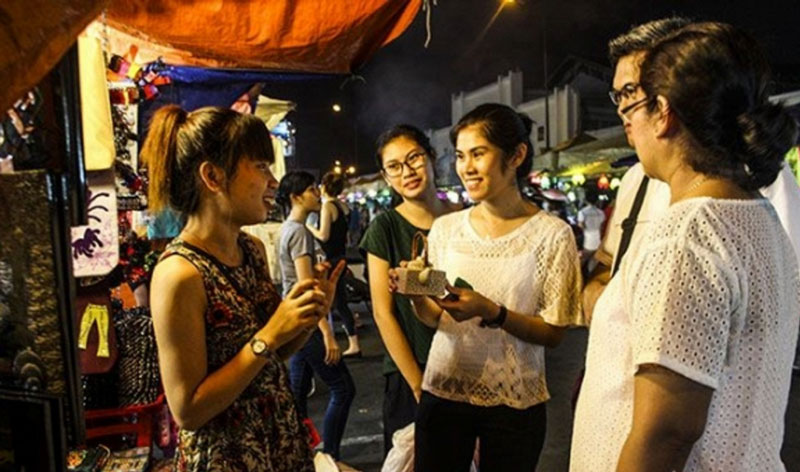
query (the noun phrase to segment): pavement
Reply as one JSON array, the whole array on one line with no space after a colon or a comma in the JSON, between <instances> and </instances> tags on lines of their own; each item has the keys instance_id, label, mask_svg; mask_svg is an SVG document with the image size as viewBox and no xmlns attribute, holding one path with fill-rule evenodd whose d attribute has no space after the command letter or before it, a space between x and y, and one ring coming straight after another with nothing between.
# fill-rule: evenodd
<instances>
[{"instance_id":1,"label":"pavement","mask_svg":"<svg viewBox=\"0 0 800 472\"><path fill-rule=\"evenodd\" d=\"M383 461L382 410L384 380L381 372L382 366L383 346L369 310L364 304L351 305L363 326L358 330L364 356L360 359L346 359L347 365L356 384L356 397L352 406L342 445L342 461L356 469L366 472L379 472ZM557 348L546 350L547 380L551 398L547 405L547 433L537 472L559 472L568 470L572 417L571 398L576 376L583 365L588 332L584 329L571 329ZM800 472L800 376L794 374L786 416L786 425L782 456L788 472ZM318 377L315 392L309 400L309 412L315 425L321 429L329 391ZM348 346L342 326L337 326L336 331L342 350Z\"/></svg>"}]
</instances>

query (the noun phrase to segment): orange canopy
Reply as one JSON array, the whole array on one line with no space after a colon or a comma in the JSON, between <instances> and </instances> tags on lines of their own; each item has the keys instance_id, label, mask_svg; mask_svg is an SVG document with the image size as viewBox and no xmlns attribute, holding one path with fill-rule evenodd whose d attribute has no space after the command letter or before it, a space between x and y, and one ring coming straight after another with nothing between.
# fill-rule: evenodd
<instances>
[{"instance_id":1,"label":"orange canopy","mask_svg":"<svg viewBox=\"0 0 800 472\"><path fill-rule=\"evenodd\" d=\"M182 52L182 63L189 65L329 73L347 73L362 64L381 47L397 37L407 28L420 8L422 0L367 0L351 1L329 0L204 0L188 2L184 0L116 0L108 7L108 24L121 31Z\"/></svg>"},{"instance_id":2,"label":"orange canopy","mask_svg":"<svg viewBox=\"0 0 800 472\"><path fill-rule=\"evenodd\" d=\"M399 36L409 25L421 7L421 0L114 0L107 9L108 24L140 41L136 46L149 46L171 61L187 65L328 73L347 73L362 64L382 46ZM72 44L79 33L99 15L110 0L26 0L0 3L0 17L4 26L0 31L0 110L4 110L43 78Z\"/></svg>"},{"instance_id":3,"label":"orange canopy","mask_svg":"<svg viewBox=\"0 0 800 472\"><path fill-rule=\"evenodd\" d=\"M0 110L4 113L11 104L44 78L74 42L79 33L99 14L108 0L27 0L23 1L3 1L0 5L0 21L3 25L0 29Z\"/></svg>"}]
</instances>

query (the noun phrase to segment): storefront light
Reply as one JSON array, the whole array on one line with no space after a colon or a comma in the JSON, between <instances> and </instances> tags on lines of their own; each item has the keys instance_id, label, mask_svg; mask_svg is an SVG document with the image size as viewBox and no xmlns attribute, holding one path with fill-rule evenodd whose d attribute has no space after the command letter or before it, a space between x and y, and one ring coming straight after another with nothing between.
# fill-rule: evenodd
<instances>
[{"instance_id":1,"label":"storefront light","mask_svg":"<svg viewBox=\"0 0 800 472\"><path fill-rule=\"evenodd\" d=\"M609 187L609 181L608 177L604 174L602 175L601 175L597 182L597 185L598 189L608 189Z\"/></svg>"}]
</instances>

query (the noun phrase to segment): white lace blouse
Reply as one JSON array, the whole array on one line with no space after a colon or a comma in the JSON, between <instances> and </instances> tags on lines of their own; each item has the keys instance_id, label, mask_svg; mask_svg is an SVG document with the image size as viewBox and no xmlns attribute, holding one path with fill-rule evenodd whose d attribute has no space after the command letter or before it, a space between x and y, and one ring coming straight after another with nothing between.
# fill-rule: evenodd
<instances>
[{"instance_id":1,"label":"white lace blouse","mask_svg":"<svg viewBox=\"0 0 800 472\"><path fill-rule=\"evenodd\" d=\"M470 225L469 209L439 217L434 223L428 237L430 258L435 267L445 271L451 284L458 276L469 283L477 292L517 313L541 317L549 324L563 326L584 324L580 302L581 278L576 244L570 226L542 210L507 235L492 239L481 238ZM433 341L423 379L423 389L441 398L483 406L506 405L520 410L550 399L545 380L544 347L525 342L501 329L481 328L477 317L459 324L446 311L441 318Z\"/></svg>"},{"instance_id":2,"label":"white lace blouse","mask_svg":"<svg viewBox=\"0 0 800 472\"><path fill-rule=\"evenodd\" d=\"M662 218L649 227L641 243L624 260L619 275L614 277L596 304L590 333L585 376L575 416L571 462L571 471L613 471L632 424L634 376L640 364L658 364L714 390L704 433L692 450L686 466L686 471L784 471L780 458L784 417L790 384L791 369L800 318L800 284L794 250L770 203L765 200L728 200L697 198L673 204Z\"/></svg>"}]
</instances>

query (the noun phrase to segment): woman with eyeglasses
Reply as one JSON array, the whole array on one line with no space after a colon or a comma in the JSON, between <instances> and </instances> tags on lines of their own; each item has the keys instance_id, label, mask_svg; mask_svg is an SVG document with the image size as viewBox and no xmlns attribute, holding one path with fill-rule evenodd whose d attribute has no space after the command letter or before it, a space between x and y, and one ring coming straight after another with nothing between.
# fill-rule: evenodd
<instances>
[{"instance_id":1,"label":"woman with eyeglasses","mask_svg":"<svg viewBox=\"0 0 800 472\"><path fill-rule=\"evenodd\" d=\"M415 316L408 300L404 297L390 293L388 274L390 268L411 257L412 239L417 232L427 234L435 218L455 210L456 206L437 198L434 180L434 165L435 153L427 137L421 130L409 125L398 125L384 132L377 141L376 159L385 180L402 199L402 203L376 217L365 231L360 247L366 255L370 290L375 320L386 349L383 365L385 381L383 409L384 439L385 454L390 448L393 433L413 422L421 392L422 378L434 330L422 324Z\"/></svg>"},{"instance_id":2,"label":"woman with eyeglasses","mask_svg":"<svg viewBox=\"0 0 800 472\"><path fill-rule=\"evenodd\" d=\"M451 131L451 139L456 149L456 172L476 206L436 219L429 234L429 258L435 268L445 271L456 286L447 286L449 295L444 298L409 296L416 313L425 324L436 330L422 384L422 394L415 424L415 471L468 471L478 438L481 471L529 472L535 469L544 441L546 426L545 402L549 399L545 377L544 348L558 346L568 326L582 324L580 260L570 225L525 200L520 189L532 166L531 120L505 105L485 103L465 115Z\"/></svg>"},{"instance_id":3,"label":"woman with eyeglasses","mask_svg":"<svg viewBox=\"0 0 800 472\"><path fill-rule=\"evenodd\" d=\"M628 254L596 304L588 347L585 377L577 407L571 453L571 471L725 471L784 470L780 454L800 307L800 277L793 247L772 205L757 190L775 181L786 153L795 142L797 125L783 107L768 100L769 67L757 41L727 23L700 23L684 26L644 53L639 84L643 96L624 110L645 174L668 184L672 203L660 219L650 224L639 243Z\"/></svg>"}]
</instances>

